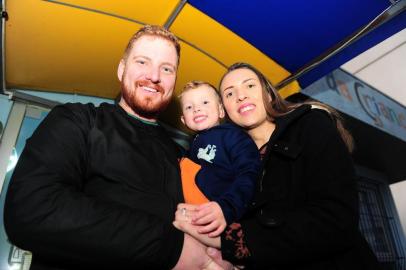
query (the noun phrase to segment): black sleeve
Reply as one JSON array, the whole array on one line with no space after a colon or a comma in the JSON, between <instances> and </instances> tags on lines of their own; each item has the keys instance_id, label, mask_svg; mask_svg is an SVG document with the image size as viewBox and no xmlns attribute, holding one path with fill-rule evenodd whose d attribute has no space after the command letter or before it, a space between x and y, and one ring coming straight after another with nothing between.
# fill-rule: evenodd
<instances>
[{"instance_id":1,"label":"black sleeve","mask_svg":"<svg viewBox=\"0 0 406 270\"><path fill-rule=\"evenodd\" d=\"M253 140L243 130L236 128L228 131L223 138L226 150L231 162L234 175L233 181L230 187L221 197L216 200L221 207L227 223L230 224L240 219L246 211L247 208L253 197L258 176L261 170L261 164L259 152Z\"/></svg>"},{"instance_id":2,"label":"black sleeve","mask_svg":"<svg viewBox=\"0 0 406 270\"><path fill-rule=\"evenodd\" d=\"M78 264L82 266L88 265L100 269L116 269L123 265L135 268L162 269L173 267L179 258L183 243L183 234L176 230L171 223L153 215L116 203L101 200L87 196L83 191L83 184L86 180L87 150L87 135L91 125L92 113L89 107L69 105L54 108L27 142L24 150L14 171L6 197L4 218L5 228L10 241L19 247L33 252L34 258L61 264Z\"/></svg>"},{"instance_id":3,"label":"black sleeve","mask_svg":"<svg viewBox=\"0 0 406 270\"><path fill-rule=\"evenodd\" d=\"M299 264L306 261L315 261L334 257L335 253L339 252L353 245L358 233L358 210L356 184L352 161L347 149L330 117L324 112L318 111L309 113L300 120L300 128L299 137L305 147L302 151L304 172L302 176L296 177L305 182L304 190L295 192L304 198L296 198L304 203L283 214L283 222L274 226L262 226L255 217L242 220L238 230L230 228L222 236L222 249L224 258L234 261L241 259L245 262L251 261L261 266ZM273 172L271 171L267 180L272 182ZM238 232L238 237L233 237L232 231ZM290 170L285 174L293 174ZM271 156L269 163L273 162Z\"/></svg>"}]
</instances>

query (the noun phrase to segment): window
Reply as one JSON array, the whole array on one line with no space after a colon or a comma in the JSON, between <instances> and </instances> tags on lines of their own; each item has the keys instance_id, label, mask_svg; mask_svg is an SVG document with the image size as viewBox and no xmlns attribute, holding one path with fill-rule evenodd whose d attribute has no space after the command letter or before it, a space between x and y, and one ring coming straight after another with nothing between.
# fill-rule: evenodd
<instances>
[{"instance_id":1,"label":"window","mask_svg":"<svg viewBox=\"0 0 406 270\"><path fill-rule=\"evenodd\" d=\"M360 229L367 241L379 260L386 269L397 270L406 269L405 252L402 247L402 240L404 237L400 229L400 225L397 218L392 198L390 194L389 187L382 176L377 173L373 173L369 171L363 170L359 174L358 183L360 215L360 221L359 223Z\"/></svg>"}]
</instances>

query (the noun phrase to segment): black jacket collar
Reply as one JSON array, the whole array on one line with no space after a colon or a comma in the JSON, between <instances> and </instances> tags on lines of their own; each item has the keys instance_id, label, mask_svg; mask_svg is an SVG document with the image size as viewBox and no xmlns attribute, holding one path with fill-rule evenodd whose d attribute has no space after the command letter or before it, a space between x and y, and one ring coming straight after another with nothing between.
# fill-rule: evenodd
<instances>
[{"instance_id":1,"label":"black jacket collar","mask_svg":"<svg viewBox=\"0 0 406 270\"><path fill-rule=\"evenodd\" d=\"M307 112L311 110L311 105L307 104L304 104L290 112L284 115L275 118L275 125L276 127L268 143L269 144L274 142L278 140L281 135L288 129L288 127Z\"/></svg>"},{"instance_id":2,"label":"black jacket collar","mask_svg":"<svg viewBox=\"0 0 406 270\"><path fill-rule=\"evenodd\" d=\"M292 111L284 115L275 118L275 124L276 128L269 140L267 144L266 154L263 160L263 164L267 163L269 156L269 152L272 150L290 158L296 158L301 151L302 147L294 142L286 141L281 140L282 135L287 131L289 127L305 114L311 110L311 105L307 104L303 104Z\"/></svg>"}]
</instances>

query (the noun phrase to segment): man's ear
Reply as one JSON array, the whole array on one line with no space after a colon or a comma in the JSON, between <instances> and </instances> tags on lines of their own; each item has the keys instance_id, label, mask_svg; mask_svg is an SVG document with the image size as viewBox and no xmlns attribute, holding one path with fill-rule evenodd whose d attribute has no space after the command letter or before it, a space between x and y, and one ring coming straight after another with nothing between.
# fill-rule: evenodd
<instances>
[{"instance_id":1,"label":"man's ear","mask_svg":"<svg viewBox=\"0 0 406 270\"><path fill-rule=\"evenodd\" d=\"M181 120L181 122L185 125L186 125L185 122L184 116L182 114L180 118Z\"/></svg>"},{"instance_id":2,"label":"man's ear","mask_svg":"<svg viewBox=\"0 0 406 270\"><path fill-rule=\"evenodd\" d=\"M221 104L219 104L219 118L221 118L221 119L225 117L225 113L224 106Z\"/></svg>"},{"instance_id":3,"label":"man's ear","mask_svg":"<svg viewBox=\"0 0 406 270\"><path fill-rule=\"evenodd\" d=\"M124 61L126 60L122 59L121 58L117 71L117 75L120 82L122 81L122 77L124 72L125 67L125 63Z\"/></svg>"}]
</instances>

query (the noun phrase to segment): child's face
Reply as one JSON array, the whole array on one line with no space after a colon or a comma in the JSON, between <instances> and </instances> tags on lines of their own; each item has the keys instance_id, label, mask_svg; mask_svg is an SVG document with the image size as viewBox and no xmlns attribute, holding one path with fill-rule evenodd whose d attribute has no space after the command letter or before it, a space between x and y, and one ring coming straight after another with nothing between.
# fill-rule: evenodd
<instances>
[{"instance_id":1,"label":"child's face","mask_svg":"<svg viewBox=\"0 0 406 270\"><path fill-rule=\"evenodd\" d=\"M181 121L190 129L194 131L201 131L210 128L219 124L220 123L220 119L224 117L224 110L214 89L206 85L202 85L195 89L191 89L182 94L181 101L182 112Z\"/></svg>"}]
</instances>

